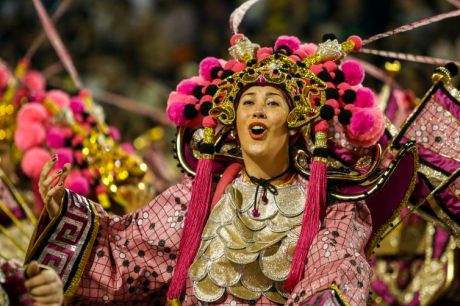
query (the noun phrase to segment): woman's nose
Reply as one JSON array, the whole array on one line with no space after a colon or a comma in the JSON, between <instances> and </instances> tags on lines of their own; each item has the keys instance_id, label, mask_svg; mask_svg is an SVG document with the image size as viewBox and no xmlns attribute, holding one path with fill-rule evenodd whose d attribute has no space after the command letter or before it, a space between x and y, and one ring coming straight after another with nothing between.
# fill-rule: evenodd
<instances>
[{"instance_id":1,"label":"woman's nose","mask_svg":"<svg viewBox=\"0 0 460 306\"><path fill-rule=\"evenodd\" d=\"M266 115L264 111L260 109L259 110L255 110L253 114L253 117L256 118L266 118Z\"/></svg>"}]
</instances>

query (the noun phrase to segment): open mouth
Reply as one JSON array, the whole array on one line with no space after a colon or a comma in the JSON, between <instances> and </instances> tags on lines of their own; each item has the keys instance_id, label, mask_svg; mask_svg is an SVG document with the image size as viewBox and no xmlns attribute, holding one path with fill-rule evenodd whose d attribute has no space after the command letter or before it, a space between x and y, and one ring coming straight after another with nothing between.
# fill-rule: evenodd
<instances>
[{"instance_id":1,"label":"open mouth","mask_svg":"<svg viewBox=\"0 0 460 306\"><path fill-rule=\"evenodd\" d=\"M267 128L264 124L258 123L251 123L249 127L250 136L254 139L258 140L264 138L267 133Z\"/></svg>"}]
</instances>

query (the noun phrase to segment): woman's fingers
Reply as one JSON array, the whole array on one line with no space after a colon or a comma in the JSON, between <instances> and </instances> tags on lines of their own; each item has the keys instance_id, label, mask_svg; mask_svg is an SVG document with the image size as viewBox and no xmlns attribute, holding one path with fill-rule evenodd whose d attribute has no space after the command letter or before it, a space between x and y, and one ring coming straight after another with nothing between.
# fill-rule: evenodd
<instances>
[{"instance_id":1,"label":"woman's fingers","mask_svg":"<svg viewBox=\"0 0 460 306\"><path fill-rule=\"evenodd\" d=\"M62 170L62 173L58 175L55 179L58 177L58 180L55 186L47 189L44 200L48 214L52 218L58 213L64 194L64 183L66 179L69 174L70 164L65 164Z\"/></svg>"},{"instance_id":2,"label":"woman's fingers","mask_svg":"<svg viewBox=\"0 0 460 306\"><path fill-rule=\"evenodd\" d=\"M44 183L45 180L48 176L50 172L55 165L57 161L58 158L56 154L52 156L51 159L46 162L41 171L39 181L39 190L42 196L42 197L46 194L46 190L45 187L47 187Z\"/></svg>"},{"instance_id":3,"label":"woman's fingers","mask_svg":"<svg viewBox=\"0 0 460 306\"><path fill-rule=\"evenodd\" d=\"M62 282L56 272L48 267L42 266L43 268L39 270L39 273L29 279L25 283L25 285L32 297L35 305L60 305L63 300L63 287ZM40 267L35 263L31 263L27 269L27 273L35 273L35 269Z\"/></svg>"},{"instance_id":4,"label":"woman's fingers","mask_svg":"<svg viewBox=\"0 0 460 306\"><path fill-rule=\"evenodd\" d=\"M33 289L35 287L46 285L58 280L58 278L59 278L54 270L48 269L42 269L38 274L34 276L27 280L24 284L29 290L29 291Z\"/></svg>"},{"instance_id":5,"label":"woman's fingers","mask_svg":"<svg viewBox=\"0 0 460 306\"><path fill-rule=\"evenodd\" d=\"M33 287L29 292L34 298L35 299L43 297L47 297L52 296L58 293L61 289L60 283L56 281L53 281L53 282L38 286Z\"/></svg>"},{"instance_id":6,"label":"woman's fingers","mask_svg":"<svg viewBox=\"0 0 460 306\"><path fill-rule=\"evenodd\" d=\"M37 262L35 261L33 261L29 264L28 264L25 271L26 275L27 278L31 278L35 276L40 273L40 268Z\"/></svg>"}]
</instances>

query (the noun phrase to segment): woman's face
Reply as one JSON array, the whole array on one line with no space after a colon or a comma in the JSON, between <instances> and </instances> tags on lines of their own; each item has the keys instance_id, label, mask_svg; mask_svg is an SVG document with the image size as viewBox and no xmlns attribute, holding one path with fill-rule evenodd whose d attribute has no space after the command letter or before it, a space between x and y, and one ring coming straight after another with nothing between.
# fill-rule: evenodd
<instances>
[{"instance_id":1,"label":"woman's face","mask_svg":"<svg viewBox=\"0 0 460 306\"><path fill-rule=\"evenodd\" d=\"M243 158L246 156L255 159L269 156L278 157L281 155L288 154L289 137L294 131L289 132L287 124L287 117L289 113L289 108L285 97L281 91L271 86L252 86L241 95L237 108L236 115L236 124L237 132L243 154Z\"/></svg>"}]
</instances>

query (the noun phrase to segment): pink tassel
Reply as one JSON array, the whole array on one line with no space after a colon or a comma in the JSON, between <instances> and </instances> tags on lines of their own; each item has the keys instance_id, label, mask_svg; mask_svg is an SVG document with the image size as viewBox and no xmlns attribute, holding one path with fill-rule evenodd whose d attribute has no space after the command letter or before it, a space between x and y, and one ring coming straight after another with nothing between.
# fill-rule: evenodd
<instances>
[{"instance_id":1,"label":"pink tassel","mask_svg":"<svg viewBox=\"0 0 460 306\"><path fill-rule=\"evenodd\" d=\"M320 227L320 218L325 215L327 184L327 165L325 162L317 160L313 160L310 169L311 168L308 186L308 190L300 235L296 247L292 264L288 277L284 283L284 289L291 292L303 277L304 270L307 260L307 256L311 245ZM317 128L315 132L319 132ZM326 127L328 125L322 124Z\"/></svg>"},{"instance_id":2,"label":"pink tassel","mask_svg":"<svg viewBox=\"0 0 460 306\"><path fill-rule=\"evenodd\" d=\"M230 185L241 170L243 166L239 163L234 163L230 165L224 170L224 171L216 187L213 198L211 204L212 209L217 203L220 199L224 193L228 185Z\"/></svg>"},{"instance_id":3,"label":"pink tassel","mask_svg":"<svg viewBox=\"0 0 460 306\"><path fill-rule=\"evenodd\" d=\"M192 190L192 195L185 220L185 224L179 247L179 255L177 264L167 294L169 300L178 299L180 296L185 285L189 268L198 250L201 240L202 231L209 214L212 189L212 179L213 159L200 159L197 167L195 179Z\"/></svg>"}]
</instances>

